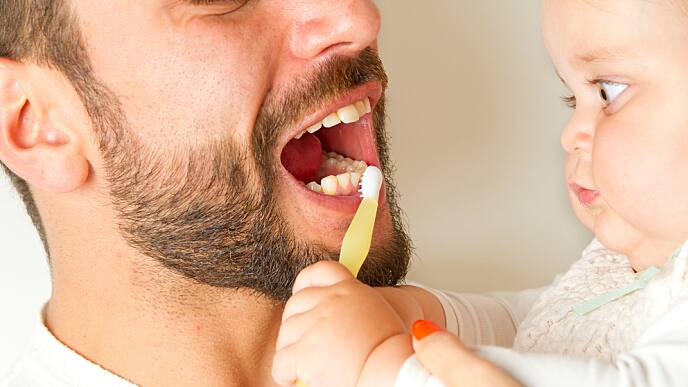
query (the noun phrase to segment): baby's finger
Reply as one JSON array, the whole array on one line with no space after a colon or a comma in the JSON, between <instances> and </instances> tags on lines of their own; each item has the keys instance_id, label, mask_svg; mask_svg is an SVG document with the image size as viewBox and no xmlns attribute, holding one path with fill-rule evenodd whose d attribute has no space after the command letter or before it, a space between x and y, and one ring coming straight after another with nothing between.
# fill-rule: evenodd
<instances>
[{"instance_id":1,"label":"baby's finger","mask_svg":"<svg viewBox=\"0 0 688 387\"><path fill-rule=\"evenodd\" d=\"M414 342L414 348L418 357L421 362L431 373L450 385L454 382L456 367L457 363L468 367L475 361L474 356L463 344L456 336L435 328L434 324L426 322L418 322L414 325L413 332L415 337ZM419 328L419 324L426 324L425 331L419 335L418 332L424 328ZM422 335L427 333L427 338ZM430 329L427 328L428 324Z\"/></svg>"},{"instance_id":2,"label":"baby's finger","mask_svg":"<svg viewBox=\"0 0 688 387\"><path fill-rule=\"evenodd\" d=\"M272 370L272 376L274 381L279 385L285 387L294 386L298 379L296 370L297 358L294 354L294 346L289 346L278 351L273 359Z\"/></svg>"},{"instance_id":3,"label":"baby's finger","mask_svg":"<svg viewBox=\"0 0 688 387\"><path fill-rule=\"evenodd\" d=\"M308 356L308 352L303 350L303 346L299 344L295 344L284 347L276 353L273 359L272 372L272 376L275 382L281 386L294 386L298 380L310 386L309 381L313 379L310 376L299 371L298 367L300 363L309 361L304 357Z\"/></svg>"},{"instance_id":4,"label":"baby's finger","mask_svg":"<svg viewBox=\"0 0 688 387\"><path fill-rule=\"evenodd\" d=\"M419 359L423 365L432 374L441 380L447 386L462 385L481 387L520 387L520 385L504 371L486 360L479 357L466 347L458 337L442 330L434 324L426 321L415 322L413 329L414 339L414 348Z\"/></svg>"},{"instance_id":5,"label":"baby's finger","mask_svg":"<svg viewBox=\"0 0 688 387\"><path fill-rule=\"evenodd\" d=\"M354 278L352 274L344 266L337 262L333 261L321 261L304 269L298 276L294 285L292 294L296 294L304 288L332 286L340 282Z\"/></svg>"},{"instance_id":6,"label":"baby's finger","mask_svg":"<svg viewBox=\"0 0 688 387\"><path fill-rule=\"evenodd\" d=\"M276 344L276 350L278 351L301 340L306 334L312 331L314 327L319 321L315 314L311 313L303 313L299 314L293 315L282 324L278 336Z\"/></svg>"},{"instance_id":7,"label":"baby's finger","mask_svg":"<svg viewBox=\"0 0 688 387\"><path fill-rule=\"evenodd\" d=\"M326 300L331 297L334 290L330 288L317 287L319 288L306 288L301 290L289 299L289 300L285 306L282 317L282 322L286 321L289 318L294 315L305 313L313 309Z\"/></svg>"}]
</instances>

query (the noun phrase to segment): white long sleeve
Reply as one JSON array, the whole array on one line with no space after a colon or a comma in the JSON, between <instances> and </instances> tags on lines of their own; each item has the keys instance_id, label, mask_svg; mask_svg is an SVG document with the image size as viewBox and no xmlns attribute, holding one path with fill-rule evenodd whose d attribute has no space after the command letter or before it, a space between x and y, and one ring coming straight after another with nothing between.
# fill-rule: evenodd
<instances>
[{"instance_id":1,"label":"white long sleeve","mask_svg":"<svg viewBox=\"0 0 688 387\"><path fill-rule=\"evenodd\" d=\"M447 331L458 335L468 346L491 345L506 347L511 347L515 338L517 329L521 322L546 288L534 289L511 293L476 294L441 291L429 288L422 287L436 296L442 305L445 313L446 327Z\"/></svg>"}]
</instances>

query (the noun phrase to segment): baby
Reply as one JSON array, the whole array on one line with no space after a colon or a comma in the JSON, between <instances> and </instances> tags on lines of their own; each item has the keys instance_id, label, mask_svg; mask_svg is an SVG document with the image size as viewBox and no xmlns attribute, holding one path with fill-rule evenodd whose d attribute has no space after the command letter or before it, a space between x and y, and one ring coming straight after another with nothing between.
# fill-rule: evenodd
<instances>
[{"instance_id":1,"label":"baby","mask_svg":"<svg viewBox=\"0 0 688 387\"><path fill-rule=\"evenodd\" d=\"M274 380L285 387L300 379L311 386L411 386L440 385L493 386L688 386L688 239L688 0L544 0L543 35L557 73L573 95L565 98L575 112L562 134L562 145L566 152L566 174L572 206L579 220L594 232L596 239L583 251L581 259L546 288L511 294L487 295L456 294L415 287L373 289L361 284L335 263L321 263L305 270L296 282L293 299L286 306L273 367ZM423 344L433 338L438 349L433 356L422 355ZM414 324L414 340L407 330L415 320L431 320ZM441 327L457 336L432 334ZM414 345L420 359L413 356Z\"/></svg>"}]
</instances>

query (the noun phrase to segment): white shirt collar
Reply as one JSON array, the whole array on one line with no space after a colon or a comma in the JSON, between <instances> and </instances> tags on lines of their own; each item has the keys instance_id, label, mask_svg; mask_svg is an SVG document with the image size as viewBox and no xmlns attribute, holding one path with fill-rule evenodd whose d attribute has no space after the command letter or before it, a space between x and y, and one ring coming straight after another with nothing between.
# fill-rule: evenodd
<instances>
[{"instance_id":1,"label":"white shirt collar","mask_svg":"<svg viewBox=\"0 0 688 387\"><path fill-rule=\"evenodd\" d=\"M45 307L41 314L40 320L35 329L29 344L20 358L19 362L24 370L33 373L32 378L39 378L52 379L61 385L70 386L132 387L137 386L129 382L85 358L59 341L48 329L45 324Z\"/></svg>"}]
</instances>

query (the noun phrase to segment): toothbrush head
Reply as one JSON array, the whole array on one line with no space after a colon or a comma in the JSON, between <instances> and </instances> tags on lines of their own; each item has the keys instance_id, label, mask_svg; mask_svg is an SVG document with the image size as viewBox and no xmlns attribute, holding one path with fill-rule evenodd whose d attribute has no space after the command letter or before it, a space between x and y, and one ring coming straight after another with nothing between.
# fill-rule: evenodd
<instances>
[{"instance_id":1,"label":"toothbrush head","mask_svg":"<svg viewBox=\"0 0 688 387\"><path fill-rule=\"evenodd\" d=\"M377 167L373 166L369 166L365 171L362 176L360 183L361 187L360 191L363 198L371 198L377 201L378 200L383 181L383 176L381 170Z\"/></svg>"}]
</instances>

